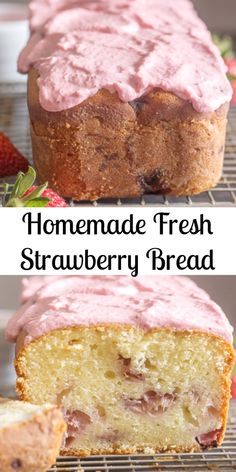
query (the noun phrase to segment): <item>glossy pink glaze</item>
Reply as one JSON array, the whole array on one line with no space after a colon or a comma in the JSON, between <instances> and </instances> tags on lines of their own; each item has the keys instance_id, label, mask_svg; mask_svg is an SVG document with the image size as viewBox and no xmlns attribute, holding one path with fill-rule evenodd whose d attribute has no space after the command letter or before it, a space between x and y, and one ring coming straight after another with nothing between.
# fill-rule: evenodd
<instances>
[{"instance_id":1,"label":"glossy pink glaze","mask_svg":"<svg viewBox=\"0 0 236 472\"><path fill-rule=\"evenodd\" d=\"M232 99L232 89L226 77L226 67L217 48L213 45L210 34L203 23L196 14L190 0L30 0L32 37L21 55L19 61L19 70L25 74L32 66L36 67L40 75L38 80L40 103L48 111L56 112L76 106L102 89L117 93L122 102L130 102L157 88L171 92L183 99L189 101L198 112L210 113Z\"/></svg>"},{"instance_id":2,"label":"glossy pink glaze","mask_svg":"<svg viewBox=\"0 0 236 472\"><path fill-rule=\"evenodd\" d=\"M160 276L146 276L135 279L126 276L69 276L58 278L52 278L29 298L8 323L6 333L8 341L15 342L19 333L23 330L27 333L25 340L26 344L38 337L53 330L73 326L86 326L97 325L106 323L123 324L138 326L145 330L158 327L169 327L179 330L185 329L190 330L196 329L218 335L232 343L232 328L221 308L214 303L204 291L199 288L189 279L184 277Z\"/></svg>"}]
</instances>

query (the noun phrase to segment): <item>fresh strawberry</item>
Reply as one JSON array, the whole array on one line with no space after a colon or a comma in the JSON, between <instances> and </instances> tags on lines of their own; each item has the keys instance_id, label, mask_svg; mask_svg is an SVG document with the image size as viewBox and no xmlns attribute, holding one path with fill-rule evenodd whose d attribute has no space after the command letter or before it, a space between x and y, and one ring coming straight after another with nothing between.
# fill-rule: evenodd
<instances>
[{"instance_id":1,"label":"fresh strawberry","mask_svg":"<svg viewBox=\"0 0 236 472\"><path fill-rule=\"evenodd\" d=\"M231 391L231 395L233 399L236 399L236 376L235 374L232 378Z\"/></svg>"},{"instance_id":2,"label":"fresh strawberry","mask_svg":"<svg viewBox=\"0 0 236 472\"><path fill-rule=\"evenodd\" d=\"M6 197L7 191L9 186L6 183L5 188L5 195L3 203L3 206L8 207L68 207L68 205L63 198L62 198L52 190L47 188L48 182L38 187L34 185L36 174L35 170L30 166L26 174L19 172L17 176L16 181L11 194L9 197Z\"/></svg>"},{"instance_id":3,"label":"fresh strawberry","mask_svg":"<svg viewBox=\"0 0 236 472\"><path fill-rule=\"evenodd\" d=\"M234 59L229 59L225 60L226 63L228 67L228 76L232 86L233 90L233 94L232 103L236 103L236 58L232 58Z\"/></svg>"},{"instance_id":4,"label":"fresh strawberry","mask_svg":"<svg viewBox=\"0 0 236 472\"><path fill-rule=\"evenodd\" d=\"M213 35L213 40L220 50L223 59L228 67L228 77L231 83L233 90L233 94L232 103L236 104L236 60L234 50L233 39L229 36L225 36L221 37L217 35Z\"/></svg>"},{"instance_id":5,"label":"fresh strawberry","mask_svg":"<svg viewBox=\"0 0 236 472\"><path fill-rule=\"evenodd\" d=\"M218 36L220 35L213 34L213 40L219 49L222 57L223 57L224 60L228 59L232 59L234 56L234 46L232 37L228 35L222 36Z\"/></svg>"},{"instance_id":6,"label":"fresh strawberry","mask_svg":"<svg viewBox=\"0 0 236 472\"><path fill-rule=\"evenodd\" d=\"M12 176L16 174L20 171L25 172L28 170L29 164L26 158L16 149L7 136L0 132L0 177Z\"/></svg>"}]
</instances>

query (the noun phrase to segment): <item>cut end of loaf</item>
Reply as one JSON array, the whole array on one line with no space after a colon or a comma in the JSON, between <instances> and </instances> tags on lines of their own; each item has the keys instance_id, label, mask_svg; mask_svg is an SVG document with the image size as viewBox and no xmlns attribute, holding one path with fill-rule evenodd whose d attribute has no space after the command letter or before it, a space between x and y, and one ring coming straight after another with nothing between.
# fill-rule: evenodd
<instances>
[{"instance_id":1,"label":"cut end of loaf","mask_svg":"<svg viewBox=\"0 0 236 472\"><path fill-rule=\"evenodd\" d=\"M47 404L39 405L34 405L24 402L5 399L0 399L0 471L9 472L16 470L23 472L44 472L53 464L54 464L59 453L66 427L61 411L55 406Z\"/></svg>"},{"instance_id":2,"label":"cut end of loaf","mask_svg":"<svg viewBox=\"0 0 236 472\"><path fill-rule=\"evenodd\" d=\"M220 445L224 436L230 393L230 374L234 356L232 347L222 339L206 333L163 329L146 332L139 328L111 326L78 327L50 332L21 349L16 360L16 366L18 374L17 387L22 398L34 403L52 402L62 406L68 427L61 454L93 454L178 451L192 451Z\"/></svg>"}]
</instances>

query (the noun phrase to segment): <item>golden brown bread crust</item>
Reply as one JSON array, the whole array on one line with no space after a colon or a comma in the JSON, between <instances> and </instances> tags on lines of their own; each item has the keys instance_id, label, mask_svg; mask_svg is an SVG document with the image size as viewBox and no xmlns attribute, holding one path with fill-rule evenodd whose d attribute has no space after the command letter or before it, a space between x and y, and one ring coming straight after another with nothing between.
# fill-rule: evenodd
<instances>
[{"instance_id":1,"label":"golden brown bread crust","mask_svg":"<svg viewBox=\"0 0 236 472\"><path fill-rule=\"evenodd\" d=\"M224 397L219 412L219 416L221 420L222 427L218 437L217 447L221 445L224 439L228 415L229 403L231 396L231 383L230 376L235 360L235 354L232 345L230 344L222 338L211 333L207 333L196 330L180 330L175 332L176 336L180 336L184 335L192 337L196 335L201 336L209 336L213 341L216 340L220 342L222 350L227 354L227 360L225 366L224 372L222 372L221 381L224 392ZM79 455L83 456L94 455L113 454L158 453L176 453L200 451L204 448L197 444L196 446L188 450L176 448L161 450L157 448L151 451L148 451L146 446L129 449L120 449L116 447L110 447L104 450L80 450ZM29 401L25 384L24 359L26 349L30 345L24 345L24 340L27 334L27 333L23 331L19 334L16 346L16 352L15 365L17 376L17 383L16 387L20 398L25 401ZM111 327L118 330L123 329L129 329L130 325L120 325L108 324L95 325L94 330L108 329ZM78 455L78 451L73 449L73 447L66 451L62 450L61 455L74 456ZM171 328L151 328L149 332L156 332L160 331L171 332ZM74 326L76 327L63 328L63 330L71 329L76 331L85 329L83 326ZM34 344L39 338L37 338L29 344ZM62 330L54 330L58 332Z\"/></svg>"},{"instance_id":2,"label":"golden brown bread crust","mask_svg":"<svg viewBox=\"0 0 236 472\"><path fill-rule=\"evenodd\" d=\"M66 430L66 426L61 411L56 407L52 407L45 411L34 414L30 420L16 424L10 425L0 430L0 472L11 472L18 469L21 472L45 472L50 466L54 464L58 455L61 446L63 434Z\"/></svg>"},{"instance_id":3,"label":"golden brown bread crust","mask_svg":"<svg viewBox=\"0 0 236 472\"><path fill-rule=\"evenodd\" d=\"M34 163L40 182L48 181L50 187L65 197L71 197L77 200L93 200L106 197L135 197L150 193L158 194L187 195L197 194L215 186L221 177L223 163L228 104L224 105L214 113L207 115L196 112L190 103L181 99L170 93L157 90L131 103L122 103L117 95L103 90L74 108L59 112L48 112L40 106L36 70L32 69L29 74L28 91L28 102L30 117Z\"/></svg>"}]
</instances>

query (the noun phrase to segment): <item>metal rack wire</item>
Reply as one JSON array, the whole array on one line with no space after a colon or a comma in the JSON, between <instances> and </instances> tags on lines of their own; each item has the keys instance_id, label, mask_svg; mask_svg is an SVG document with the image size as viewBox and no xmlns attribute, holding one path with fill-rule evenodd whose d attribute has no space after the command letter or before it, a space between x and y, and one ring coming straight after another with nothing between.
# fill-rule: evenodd
<instances>
[{"instance_id":1,"label":"metal rack wire","mask_svg":"<svg viewBox=\"0 0 236 472\"><path fill-rule=\"evenodd\" d=\"M232 106L230 110L223 174L221 180L216 188L196 196L188 197L170 197L158 195L147 195L137 199L116 199L100 200L96 202L77 202L70 200L69 202L71 206L84 205L92 206L109 205L122 205L137 206L135 205L150 206L160 205L171 206L236 206L236 106ZM32 161L31 148L28 124L28 115L26 101L26 88L25 84L17 84L13 85L7 84L0 84L0 130L8 134L14 143L29 160ZM3 191L3 180L0 179L0 201ZM11 185L15 179L10 178L7 182Z\"/></svg>"},{"instance_id":2,"label":"metal rack wire","mask_svg":"<svg viewBox=\"0 0 236 472\"><path fill-rule=\"evenodd\" d=\"M57 465L51 468L49 472L77 472L81 471L88 472L114 472L146 472L150 471L163 472L199 472L231 472L236 471L236 402L234 401L231 406L227 430L224 443L221 448L200 453L186 454L159 454L147 456L148 455L122 456L95 456L87 458L63 457L58 458Z\"/></svg>"}]
</instances>

